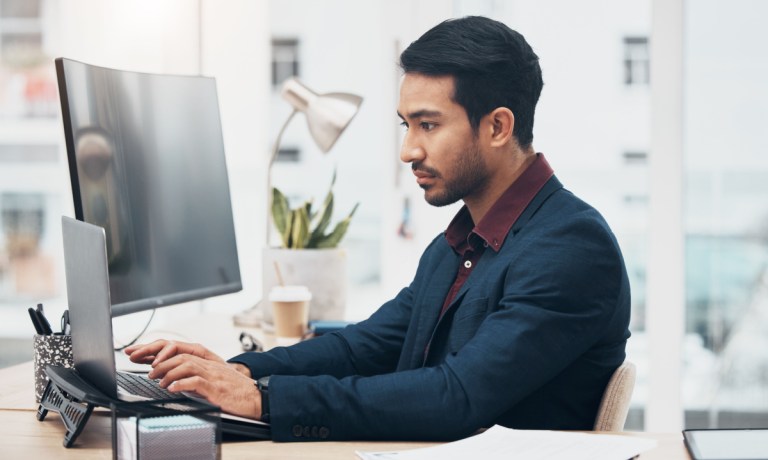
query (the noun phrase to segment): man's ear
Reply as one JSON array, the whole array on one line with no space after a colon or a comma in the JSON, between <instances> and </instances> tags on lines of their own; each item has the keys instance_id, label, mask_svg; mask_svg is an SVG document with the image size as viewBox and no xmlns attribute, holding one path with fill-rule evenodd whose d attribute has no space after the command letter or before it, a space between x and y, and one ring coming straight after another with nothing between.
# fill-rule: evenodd
<instances>
[{"instance_id":1,"label":"man's ear","mask_svg":"<svg viewBox=\"0 0 768 460\"><path fill-rule=\"evenodd\" d=\"M495 109L487 115L487 120L489 124L488 131L490 134L489 142L491 147L501 147L513 140L513 132L515 120L514 115L511 110L505 107L500 107Z\"/></svg>"}]
</instances>

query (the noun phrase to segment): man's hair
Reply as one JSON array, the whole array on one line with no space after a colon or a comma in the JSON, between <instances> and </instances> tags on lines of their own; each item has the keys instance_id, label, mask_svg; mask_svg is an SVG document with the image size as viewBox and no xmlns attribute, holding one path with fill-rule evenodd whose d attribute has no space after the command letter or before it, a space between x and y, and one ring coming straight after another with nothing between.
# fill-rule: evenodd
<instances>
[{"instance_id":1,"label":"man's hair","mask_svg":"<svg viewBox=\"0 0 768 460\"><path fill-rule=\"evenodd\" d=\"M432 28L411 44L400 56L400 66L405 73L415 73L433 76L450 76L454 78L455 89L452 99L464 108L474 131L478 129L481 118L500 106L511 110L515 117L513 134L522 148L526 148L532 143L534 114L543 84L538 58L522 35L499 22L485 17L470 16L465 18L447 20Z\"/></svg>"}]
</instances>

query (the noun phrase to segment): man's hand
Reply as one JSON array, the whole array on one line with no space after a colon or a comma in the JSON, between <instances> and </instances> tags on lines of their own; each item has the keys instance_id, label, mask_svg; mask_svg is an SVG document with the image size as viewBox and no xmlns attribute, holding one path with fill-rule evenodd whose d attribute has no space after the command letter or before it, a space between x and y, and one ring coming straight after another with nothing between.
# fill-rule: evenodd
<instances>
[{"instance_id":1,"label":"man's hand","mask_svg":"<svg viewBox=\"0 0 768 460\"><path fill-rule=\"evenodd\" d=\"M261 395L251 378L250 368L238 363L229 363L200 344L159 340L148 344L134 345L124 350L132 362L150 364L154 368L147 377L161 380L160 385L172 392L184 392L195 393L229 413L246 417L258 419L261 415Z\"/></svg>"},{"instance_id":2,"label":"man's hand","mask_svg":"<svg viewBox=\"0 0 768 460\"><path fill-rule=\"evenodd\" d=\"M158 340L148 344L138 344L126 348L125 352L133 363L150 364L154 367L168 359L180 354L187 354L199 357L208 360L223 363L225 362L222 358L201 345L182 342L163 340Z\"/></svg>"},{"instance_id":3,"label":"man's hand","mask_svg":"<svg viewBox=\"0 0 768 460\"><path fill-rule=\"evenodd\" d=\"M160 378L160 386L172 392L191 392L201 396L230 414L256 419L261 418L261 394L252 379L244 375L226 362L210 360L189 354L178 354L157 364L148 376L154 379Z\"/></svg>"}]
</instances>

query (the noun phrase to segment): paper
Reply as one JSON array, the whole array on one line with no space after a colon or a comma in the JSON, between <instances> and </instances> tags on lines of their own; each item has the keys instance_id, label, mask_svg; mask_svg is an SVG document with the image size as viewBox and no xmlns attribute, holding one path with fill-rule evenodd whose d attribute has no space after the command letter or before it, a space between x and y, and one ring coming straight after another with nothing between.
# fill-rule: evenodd
<instances>
[{"instance_id":1,"label":"paper","mask_svg":"<svg viewBox=\"0 0 768 460\"><path fill-rule=\"evenodd\" d=\"M507 460L511 458L518 460L566 459L571 460L626 460L657 446L656 440L625 436L555 431L523 430L515 430L496 425L483 433L463 440L431 447L395 452L355 452L361 460L420 460L433 459L448 460L474 458L481 458L485 460Z\"/></svg>"}]
</instances>

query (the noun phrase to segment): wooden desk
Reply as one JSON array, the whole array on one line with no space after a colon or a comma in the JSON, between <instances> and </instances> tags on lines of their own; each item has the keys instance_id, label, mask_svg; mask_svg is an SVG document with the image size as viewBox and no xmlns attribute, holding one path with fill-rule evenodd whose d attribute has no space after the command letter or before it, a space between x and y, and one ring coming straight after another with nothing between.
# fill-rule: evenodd
<instances>
[{"instance_id":1,"label":"wooden desk","mask_svg":"<svg viewBox=\"0 0 768 460\"><path fill-rule=\"evenodd\" d=\"M4 458L111 459L111 420L107 411L95 411L73 448L66 449L62 445L65 429L57 414L50 412L43 422L36 421L37 406L34 402L32 362L28 362L0 370L0 449ZM387 451L430 446L435 443L381 442L330 442L308 443L274 443L270 441L254 441L250 442L229 442L222 445L222 458L275 459L355 459L354 451ZM641 455L641 460L690 460L680 433L658 434L632 432L620 434L656 439L659 443L657 448Z\"/></svg>"}]
</instances>

